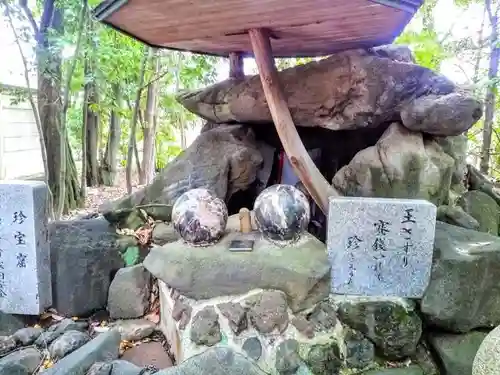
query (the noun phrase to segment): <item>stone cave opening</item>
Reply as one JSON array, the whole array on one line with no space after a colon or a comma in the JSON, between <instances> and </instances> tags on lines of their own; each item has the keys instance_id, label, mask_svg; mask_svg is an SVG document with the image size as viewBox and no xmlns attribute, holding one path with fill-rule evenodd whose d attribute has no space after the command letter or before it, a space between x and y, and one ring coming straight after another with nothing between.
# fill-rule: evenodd
<instances>
[{"instance_id":1,"label":"stone cave opening","mask_svg":"<svg viewBox=\"0 0 500 375\"><path fill-rule=\"evenodd\" d=\"M311 207L311 219L308 231L322 241L326 242L326 217L312 199L303 185L292 169L277 133L275 126L271 124L256 124L250 125L255 135L255 140L259 144L259 148L264 159L256 179L247 189L236 192L227 201L229 215L237 214L241 208L247 208L251 210L259 193L267 187L277 184L287 184L295 186L305 193L309 200ZM325 128L301 126L297 128L300 137L315 164L330 184L336 172L349 163L358 152L375 144L391 123L387 123L371 128L364 128L352 130L343 130L333 131Z\"/></svg>"}]
</instances>

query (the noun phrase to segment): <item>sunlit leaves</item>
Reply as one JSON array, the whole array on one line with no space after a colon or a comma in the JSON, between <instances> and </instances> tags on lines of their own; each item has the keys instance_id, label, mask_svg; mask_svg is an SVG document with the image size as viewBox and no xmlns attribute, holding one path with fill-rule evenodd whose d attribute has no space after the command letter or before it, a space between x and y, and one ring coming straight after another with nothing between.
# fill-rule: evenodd
<instances>
[{"instance_id":1,"label":"sunlit leaves","mask_svg":"<svg viewBox=\"0 0 500 375\"><path fill-rule=\"evenodd\" d=\"M411 46L416 60L418 64L434 70L438 71L443 60L452 56L443 46L435 32L431 30L424 30L420 32L409 31L402 34L396 41L399 44L403 44Z\"/></svg>"},{"instance_id":2,"label":"sunlit leaves","mask_svg":"<svg viewBox=\"0 0 500 375\"><path fill-rule=\"evenodd\" d=\"M134 102L143 47L141 43L89 18L83 34L83 42L71 80L70 93L70 104L67 115L66 124L73 152L77 153L81 150L83 120L84 92L85 85L91 83L97 87L98 101L90 108L99 115L101 141L107 136L109 119L112 111L118 112L122 118L122 127L120 149L125 152ZM181 127L190 128L201 123L200 119L183 108L175 99L176 91L185 89L192 90L215 83L217 76L217 66L221 60L217 57L197 55L193 53L162 50L159 54L160 64L160 74L154 74L152 65L147 68L145 85L153 80L158 81L158 105L156 119L158 126L156 140L157 165L162 167L180 152L177 130ZM38 71L51 73L55 70L45 64L58 64L62 59L62 73L50 78L58 80L65 76L73 60L78 31L78 23L82 0L56 0L56 5L63 13L63 27L58 31L51 30L47 37L46 47L43 51L47 56L40 55ZM23 13L17 8L16 16L19 20L19 38L27 41L26 45L34 48L35 44L33 29ZM37 0L29 3L34 17L38 23L43 10L44 0ZM147 90L143 89L140 107L140 117L144 118ZM121 99L118 104L113 89L117 83L121 87ZM89 8L95 8L102 0L88 0ZM142 137L141 132L137 131L138 142ZM15 5L16 0L6 0ZM85 65L90 66L86 72ZM176 76L176 68L180 70ZM101 147L106 142L100 142Z\"/></svg>"}]
</instances>

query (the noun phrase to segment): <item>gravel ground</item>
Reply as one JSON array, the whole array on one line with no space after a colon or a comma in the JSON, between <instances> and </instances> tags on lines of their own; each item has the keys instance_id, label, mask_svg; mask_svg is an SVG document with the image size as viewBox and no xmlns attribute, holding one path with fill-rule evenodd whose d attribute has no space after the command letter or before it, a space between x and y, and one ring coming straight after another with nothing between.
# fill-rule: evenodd
<instances>
[{"instance_id":1,"label":"gravel ground","mask_svg":"<svg viewBox=\"0 0 500 375\"><path fill-rule=\"evenodd\" d=\"M125 171L123 168L118 174L115 186L111 187L105 186L91 187L87 187L87 196L85 202L84 207L75 210L64 216L63 219L67 220L97 212L100 205L108 201L112 201L123 197L127 195ZM132 191L136 191L142 187L142 185L138 185L138 178L137 174L133 174L132 178L133 182L132 187Z\"/></svg>"}]
</instances>

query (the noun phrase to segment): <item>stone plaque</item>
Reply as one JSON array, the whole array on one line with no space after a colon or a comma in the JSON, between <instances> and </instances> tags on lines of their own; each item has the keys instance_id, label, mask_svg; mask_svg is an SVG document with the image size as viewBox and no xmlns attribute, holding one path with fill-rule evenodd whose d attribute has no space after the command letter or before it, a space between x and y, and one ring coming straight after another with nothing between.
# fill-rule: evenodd
<instances>
[{"instance_id":1,"label":"stone plaque","mask_svg":"<svg viewBox=\"0 0 500 375\"><path fill-rule=\"evenodd\" d=\"M46 210L47 204L47 187L44 182L34 181L0 181L0 312L30 315L37 315L41 313L52 304L52 298L50 260Z\"/></svg>"},{"instance_id":2,"label":"stone plaque","mask_svg":"<svg viewBox=\"0 0 500 375\"><path fill-rule=\"evenodd\" d=\"M331 197L329 203L328 232L327 242L328 254L332 267L332 293L372 296L395 296L411 298L421 298L429 282L432 263L436 216L436 205L424 200L344 197Z\"/></svg>"}]
</instances>

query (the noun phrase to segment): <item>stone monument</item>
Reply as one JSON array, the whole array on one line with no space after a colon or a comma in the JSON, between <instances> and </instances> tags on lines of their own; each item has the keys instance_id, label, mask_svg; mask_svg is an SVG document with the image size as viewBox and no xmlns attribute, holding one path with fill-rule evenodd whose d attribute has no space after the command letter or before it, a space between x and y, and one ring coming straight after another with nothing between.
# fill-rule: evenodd
<instances>
[{"instance_id":1,"label":"stone monument","mask_svg":"<svg viewBox=\"0 0 500 375\"><path fill-rule=\"evenodd\" d=\"M52 304L52 297L49 247L46 210L47 206L47 187L44 182L34 181L0 181L0 312L30 315L37 315L41 313Z\"/></svg>"},{"instance_id":2,"label":"stone monument","mask_svg":"<svg viewBox=\"0 0 500 375\"><path fill-rule=\"evenodd\" d=\"M394 296L412 298L421 298L429 282L432 263L436 216L436 206L428 201L422 200L378 198L332 197L329 203L328 234L327 242L328 254L332 267L332 293L371 296Z\"/></svg>"}]
</instances>

